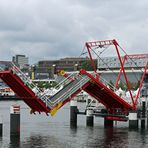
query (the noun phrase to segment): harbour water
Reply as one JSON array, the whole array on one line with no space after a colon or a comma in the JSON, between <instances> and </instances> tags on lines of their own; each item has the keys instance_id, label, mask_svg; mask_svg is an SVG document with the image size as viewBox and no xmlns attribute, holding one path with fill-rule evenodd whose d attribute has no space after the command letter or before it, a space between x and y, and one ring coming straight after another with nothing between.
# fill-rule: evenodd
<instances>
[{"instance_id":1,"label":"harbour water","mask_svg":"<svg viewBox=\"0 0 148 148\"><path fill-rule=\"evenodd\" d=\"M94 127L86 127L86 116L78 115L78 128L70 128L69 119L69 104L67 104L61 109L57 113L54 117L44 115L44 113L40 114L36 113L36 115L30 114L30 111L26 104L22 101L0 101L0 113L3 118L3 135L0 139L0 148L77 148L134 148L148 148L148 129L143 130L139 129L140 130L129 130L128 123L118 123L114 128L110 128L104 129L103 122L104 122L102 118L95 118L95 123ZM15 104L20 105L21 107L21 129L20 138L16 137L10 137L10 106ZM81 109L85 107L85 103L80 103L79 106Z\"/></svg>"}]
</instances>

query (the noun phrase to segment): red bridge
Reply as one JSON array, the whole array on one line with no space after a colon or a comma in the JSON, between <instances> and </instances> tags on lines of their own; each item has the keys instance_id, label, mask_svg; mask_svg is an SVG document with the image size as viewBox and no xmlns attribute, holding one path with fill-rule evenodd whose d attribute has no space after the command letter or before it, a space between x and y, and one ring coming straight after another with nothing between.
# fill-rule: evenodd
<instances>
[{"instance_id":1,"label":"red bridge","mask_svg":"<svg viewBox=\"0 0 148 148\"><path fill-rule=\"evenodd\" d=\"M11 69L6 71L0 71L0 77L20 98L24 100L24 101L31 109L31 113L37 112L42 113L40 112L51 113L52 116L60 107L61 107L66 103L68 102L83 90L100 102L105 106L110 114L116 114L116 112L120 110L124 115L127 115L129 110L135 110L136 108L137 102L144 78L148 65L148 61L146 64L142 77L139 88L139 91L135 100L132 94L130 88L129 82L124 67L124 63L125 61L121 58L119 49L118 48L120 47L116 41L117 40L109 40L105 41L87 42L86 45L94 71L93 73L89 73L87 72L83 69L77 74L72 74L70 75L61 82L57 87L63 86L63 88L61 89L56 93L52 96L48 96L48 94L43 92L27 77L21 72L19 68L14 65L13 64ZM116 51L121 65L121 69L120 73L122 73L123 72L127 86L131 96L132 104L130 104L124 100L124 99L117 95L114 91L107 87L107 85L101 77L97 72L95 65L92 58L91 51L94 47L102 48L104 46L111 46L111 45L115 46ZM118 75L117 81L119 81L119 77ZM123 120L121 119L116 119L119 120ZM117 88L117 84L116 82L116 86ZM114 120L114 118L111 119Z\"/></svg>"}]
</instances>

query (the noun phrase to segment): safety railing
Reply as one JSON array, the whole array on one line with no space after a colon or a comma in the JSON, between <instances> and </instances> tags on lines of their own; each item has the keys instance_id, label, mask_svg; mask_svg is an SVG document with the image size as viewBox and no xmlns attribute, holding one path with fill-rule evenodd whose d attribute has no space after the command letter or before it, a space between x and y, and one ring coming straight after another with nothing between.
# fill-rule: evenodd
<instances>
[{"instance_id":1,"label":"safety railing","mask_svg":"<svg viewBox=\"0 0 148 148\"><path fill-rule=\"evenodd\" d=\"M57 104L60 102L62 102L69 98L73 94L79 89L83 87L90 79L88 76L84 75L77 74L73 73L68 75L65 79L60 82L55 88L57 91L62 85L63 87L63 91L60 96L56 97L52 100L46 92L42 92L37 86L37 85L33 83L31 79L24 74L14 63L11 63L11 71L15 74L23 81L25 85L31 89L36 95L36 96L44 102L48 108L52 108ZM66 88L66 84L68 86L67 89L64 89L64 85ZM70 83L70 82L74 82L75 83ZM3 69L0 68L2 71ZM94 74L93 74L91 75L96 75ZM58 92L57 92L55 93L60 93Z\"/></svg>"},{"instance_id":2,"label":"safety railing","mask_svg":"<svg viewBox=\"0 0 148 148\"><path fill-rule=\"evenodd\" d=\"M113 87L115 86L113 85L109 82L103 78L101 76L100 78L101 82L109 88L117 95L121 98L128 102L128 104L131 100L131 97L127 97L126 94L127 93L123 91L122 93L117 91L120 91L116 89L118 88Z\"/></svg>"},{"instance_id":3,"label":"safety railing","mask_svg":"<svg viewBox=\"0 0 148 148\"><path fill-rule=\"evenodd\" d=\"M68 85L71 81L76 81L74 80L79 79L77 83L73 86L70 87L68 91L64 92L61 96L54 101L51 101L49 96L45 91L45 93L40 90L37 86L37 85L33 83L31 79L24 74L14 63L12 63L12 67L11 68L12 72L18 76L24 83L24 84L32 90L38 97L40 99L50 108L51 108L58 103L66 99L68 98L66 97L71 97L69 96L73 94L71 93L73 93L81 87L87 82L88 82L89 78L86 76L82 76L78 74L73 73L69 75L57 85L56 84L55 89L57 89L57 90L62 86ZM58 93L57 91L56 93Z\"/></svg>"},{"instance_id":4,"label":"safety railing","mask_svg":"<svg viewBox=\"0 0 148 148\"><path fill-rule=\"evenodd\" d=\"M100 77L100 81L106 86L112 89L112 90L116 90L115 89L114 85L113 85L105 79L102 77Z\"/></svg>"},{"instance_id":5,"label":"safety railing","mask_svg":"<svg viewBox=\"0 0 148 148\"><path fill-rule=\"evenodd\" d=\"M66 91L58 98L54 101L51 101L50 98L49 99L46 95L45 97L47 97L46 104L48 106L52 107L59 103L64 101L68 98L72 96L71 95L77 91L78 89L82 88L83 85L87 83L90 79L89 77L80 75L76 78L77 82L77 83L71 87Z\"/></svg>"},{"instance_id":6,"label":"safety railing","mask_svg":"<svg viewBox=\"0 0 148 148\"><path fill-rule=\"evenodd\" d=\"M27 87L28 87L33 91L34 91L35 94L39 94L43 92L38 88L36 84L32 82L32 80L23 73L20 69L21 68L18 68L13 62L11 63L12 65L11 69L13 73L17 75L24 83Z\"/></svg>"}]
</instances>

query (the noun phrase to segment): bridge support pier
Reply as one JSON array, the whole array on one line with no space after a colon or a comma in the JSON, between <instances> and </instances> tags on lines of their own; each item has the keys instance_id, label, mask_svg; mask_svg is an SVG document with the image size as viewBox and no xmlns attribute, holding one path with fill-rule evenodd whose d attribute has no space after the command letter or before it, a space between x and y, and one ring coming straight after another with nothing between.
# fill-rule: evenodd
<instances>
[{"instance_id":1,"label":"bridge support pier","mask_svg":"<svg viewBox=\"0 0 148 148\"><path fill-rule=\"evenodd\" d=\"M0 114L0 136L4 135L3 134L3 127L2 116Z\"/></svg>"},{"instance_id":2,"label":"bridge support pier","mask_svg":"<svg viewBox=\"0 0 148 148\"><path fill-rule=\"evenodd\" d=\"M94 122L93 109L91 109L87 108L86 113L86 125L88 126L92 126L93 128Z\"/></svg>"},{"instance_id":3,"label":"bridge support pier","mask_svg":"<svg viewBox=\"0 0 148 148\"><path fill-rule=\"evenodd\" d=\"M132 129L138 129L138 123L137 112L135 111L130 111L129 114L129 128Z\"/></svg>"},{"instance_id":4,"label":"bridge support pier","mask_svg":"<svg viewBox=\"0 0 148 148\"><path fill-rule=\"evenodd\" d=\"M143 101L142 102L142 113L141 124L141 128L144 129L145 129L145 123L146 113L145 115L146 111L146 104L145 100Z\"/></svg>"},{"instance_id":5,"label":"bridge support pier","mask_svg":"<svg viewBox=\"0 0 148 148\"><path fill-rule=\"evenodd\" d=\"M105 128L112 127L113 127L113 120L109 120L106 118L104 118L104 126Z\"/></svg>"},{"instance_id":6,"label":"bridge support pier","mask_svg":"<svg viewBox=\"0 0 148 148\"><path fill-rule=\"evenodd\" d=\"M77 127L77 116L78 110L77 105L77 101L73 100L71 100L70 103L70 127Z\"/></svg>"},{"instance_id":7,"label":"bridge support pier","mask_svg":"<svg viewBox=\"0 0 148 148\"><path fill-rule=\"evenodd\" d=\"M14 105L10 107L10 135L13 136L18 136L19 138L20 134L20 106L16 105Z\"/></svg>"}]
</instances>

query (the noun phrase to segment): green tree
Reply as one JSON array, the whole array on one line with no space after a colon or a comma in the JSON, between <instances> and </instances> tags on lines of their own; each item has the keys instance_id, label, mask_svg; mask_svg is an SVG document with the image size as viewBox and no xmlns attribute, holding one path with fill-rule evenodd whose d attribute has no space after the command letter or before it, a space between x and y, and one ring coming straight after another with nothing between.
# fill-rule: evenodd
<instances>
[{"instance_id":1,"label":"green tree","mask_svg":"<svg viewBox=\"0 0 148 148\"><path fill-rule=\"evenodd\" d=\"M121 81L120 81L118 85L118 88L122 88L120 89L125 90L127 89L127 85Z\"/></svg>"},{"instance_id":2,"label":"green tree","mask_svg":"<svg viewBox=\"0 0 148 148\"><path fill-rule=\"evenodd\" d=\"M52 83L40 81L36 83L39 88L47 88L45 89L49 88L54 87L57 85L57 82L52 82Z\"/></svg>"},{"instance_id":3,"label":"green tree","mask_svg":"<svg viewBox=\"0 0 148 148\"><path fill-rule=\"evenodd\" d=\"M90 60L86 60L88 61L83 62L81 66L81 68L86 70L87 71L93 71L94 69L93 68ZM94 60L95 67L97 70L97 60Z\"/></svg>"}]
</instances>

